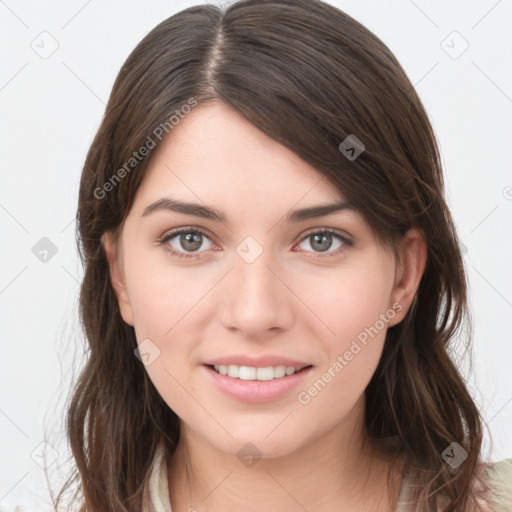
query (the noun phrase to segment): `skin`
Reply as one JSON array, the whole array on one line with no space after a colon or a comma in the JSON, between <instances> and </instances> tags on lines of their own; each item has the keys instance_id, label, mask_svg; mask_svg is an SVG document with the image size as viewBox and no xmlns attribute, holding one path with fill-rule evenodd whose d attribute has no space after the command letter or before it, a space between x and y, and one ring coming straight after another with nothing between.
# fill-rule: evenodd
<instances>
[{"instance_id":1,"label":"skin","mask_svg":"<svg viewBox=\"0 0 512 512\"><path fill-rule=\"evenodd\" d=\"M403 319L413 299L425 267L426 249L423 237L414 229L408 232L401 247L403 262L399 265L391 253L379 245L368 224L355 209L297 223L286 223L284 218L291 210L338 201L344 196L309 164L250 124L228 105L218 102L197 107L181 121L156 149L116 245L108 233L102 237L110 264L111 276L123 319L134 328L138 342L148 338L160 349L160 355L145 369L166 403L182 420L179 446L167 464L172 511L237 511L276 510L293 512L306 510L391 512L393 503L385 484L390 461L364 443L364 391L379 361L387 329ZM202 362L215 357L241 353L253 355L277 354L313 364L313 372L303 385L275 401L262 404L243 403L223 394L206 379ZM396 304L402 308L308 404L300 404L296 395L313 385L351 345L360 333ZM206 204L226 213L226 223L163 210L142 216L147 206L164 197ZM203 228L208 234L198 251L191 250L179 235L162 245L157 241L173 228ZM351 246L331 237L331 245L323 253L309 236L325 228L339 230L353 242ZM250 264L236 253L237 246L250 235L264 251ZM236 454L249 441L263 454L255 465L247 468ZM392 489L398 493L401 481L400 472L392 472ZM171 256L165 247L195 256L188 259ZM184 469L188 459L196 474L189 482Z\"/></svg>"}]
</instances>

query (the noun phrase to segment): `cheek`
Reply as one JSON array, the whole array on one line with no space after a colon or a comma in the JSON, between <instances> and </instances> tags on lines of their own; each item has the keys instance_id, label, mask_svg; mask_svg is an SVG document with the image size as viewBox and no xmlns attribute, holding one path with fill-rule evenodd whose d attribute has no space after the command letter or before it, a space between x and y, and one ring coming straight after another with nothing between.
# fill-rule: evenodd
<instances>
[{"instance_id":1,"label":"cheek","mask_svg":"<svg viewBox=\"0 0 512 512\"><path fill-rule=\"evenodd\" d=\"M195 348L201 326L201 312L204 305L202 301L211 286L212 276L204 275L200 276L190 268L172 268L162 256L149 262L147 255L133 253L125 262L125 269L128 293L134 317L134 326L137 342L146 344L152 357L151 362L144 367L151 380L162 397L171 409L181 413L190 409L190 394L194 389L188 370L195 355Z\"/></svg>"},{"instance_id":2,"label":"cheek","mask_svg":"<svg viewBox=\"0 0 512 512\"><path fill-rule=\"evenodd\" d=\"M143 337L155 338L164 342L172 337L175 327L180 329L180 336L184 327L192 327L198 324L189 321L190 315L197 315L201 308L201 302L214 282L214 277L191 267L185 268L174 267L161 255L152 259L140 255L134 254L132 258L127 259L125 265L128 293L134 317L135 329L138 338Z\"/></svg>"},{"instance_id":3,"label":"cheek","mask_svg":"<svg viewBox=\"0 0 512 512\"><path fill-rule=\"evenodd\" d=\"M156 354L150 365L146 365L146 371L163 398L173 410L186 410L190 403L190 396L184 389L194 392L194 381L190 377L190 367L196 365L199 357L201 336L211 318L211 307L208 300L208 293L220 278L212 270L189 267L174 267L166 261L165 256L156 257L151 261L142 263L147 255L134 254L126 262L127 287L134 318L134 326L137 342L149 344L150 352Z\"/></svg>"},{"instance_id":4,"label":"cheek","mask_svg":"<svg viewBox=\"0 0 512 512\"><path fill-rule=\"evenodd\" d=\"M310 418L321 417L324 411L330 410L328 424L335 425L347 415L361 398L377 367L381 357L387 331L386 324L379 315L386 312L375 304L373 310L356 308L352 302L345 310L341 310L334 325L337 335L329 339L323 338L323 350L326 357L312 378L302 386L297 395L298 402L304 409L304 413Z\"/></svg>"},{"instance_id":5,"label":"cheek","mask_svg":"<svg viewBox=\"0 0 512 512\"><path fill-rule=\"evenodd\" d=\"M312 380L302 389L303 395L298 397L299 402L304 405L316 403L313 407L332 407L333 403L338 404L336 408L331 410L342 417L355 403L364 391L374 372L380 359L389 322L394 318L395 312L391 306L390 301L394 277L391 266L375 256L369 261L340 270L338 277L324 282L318 293L309 294L310 303L330 333L318 337L324 356L321 367Z\"/></svg>"},{"instance_id":6,"label":"cheek","mask_svg":"<svg viewBox=\"0 0 512 512\"><path fill-rule=\"evenodd\" d=\"M391 266L375 256L350 267L342 268L329 279L317 280L309 278L309 292L305 296L312 312L320 318L331 334L327 336L328 344L340 350L361 333L375 324L384 313L390 308L394 276ZM306 294L306 289L302 292Z\"/></svg>"}]
</instances>

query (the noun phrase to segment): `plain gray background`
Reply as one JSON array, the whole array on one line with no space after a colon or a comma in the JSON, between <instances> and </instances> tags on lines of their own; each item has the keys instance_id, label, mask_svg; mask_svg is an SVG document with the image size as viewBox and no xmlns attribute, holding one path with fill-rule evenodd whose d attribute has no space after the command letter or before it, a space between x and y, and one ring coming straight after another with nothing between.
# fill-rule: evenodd
<instances>
[{"instance_id":1,"label":"plain gray background","mask_svg":"<svg viewBox=\"0 0 512 512\"><path fill-rule=\"evenodd\" d=\"M78 184L84 157L99 124L115 78L122 63L144 35L165 18L200 1L73 0L69 1L0 0L0 170L0 220L3 239L0 280L1 333L0 386L0 506L25 505L34 512L50 510L42 466L46 465L57 486L67 470L64 465L68 454L63 436L63 406L72 376L72 362L76 347L82 347L76 313L76 299L82 270L76 254L74 234ZM379 36L396 55L417 90L429 114L441 148L448 198L464 246L474 324L474 371L467 376L473 396L482 411L493 440L492 448L486 437L486 449L490 460L512 457L512 326L511 223L512 215L512 35L512 0L451 1L401 0L388 1L334 0L328 2L341 8ZM50 435L46 464L40 455L46 431ZM81 367L77 358L75 372Z\"/></svg>"}]
</instances>

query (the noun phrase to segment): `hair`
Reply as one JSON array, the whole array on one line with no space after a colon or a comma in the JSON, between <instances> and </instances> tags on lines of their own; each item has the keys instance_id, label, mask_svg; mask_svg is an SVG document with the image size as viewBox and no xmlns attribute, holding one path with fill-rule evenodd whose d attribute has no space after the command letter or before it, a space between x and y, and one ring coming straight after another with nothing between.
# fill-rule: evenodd
<instances>
[{"instance_id":1,"label":"hair","mask_svg":"<svg viewBox=\"0 0 512 512\"><path fill-rule=\"evenodd\" d=\"M200 106L217 100L228 104L268 136L281 143L317 169L362 214L383 247L396 251L404 235L412 226L423 233L427 247L427 264L414 300L403 321L388 329L380 362L366 390L365 428L372 443L395 460L403 459L414 484L414 498L420 512L435 510L442 503L450 512L465 512L474 502L472 482L479 463L482 440L482 418L450 353L453 341L464 331L466 348L471 340L466 277L454 223L446 203L439 150L427 113L406 74L388 47L364 26L341 10L317 0L240 0L222 9L212 5L190 7L168 18L151 30L129 55L116 78L102 121L86 157L81 176L77 217L77 241L84 272L80 293L80 316L87 342L87 361L75 385L66 418L67 435L77 470L64 487L78 480L82 510L90 512L141 512L143 491L157 446L162 442L170 455L179 441L179 418L161 398L134 352L137 346L134 328L123 321L110 279L109 266L100 237L108 231L118 238L152 155L132 161L135 152L164 133L172 138L171 114L178 120L189 111L184 105ZM442 459L442 452L455 440L469 455L455 471ZM345 157L338 146L351 134L364 143L364 151L353 161Z\"/></svg>"}]
</instances>

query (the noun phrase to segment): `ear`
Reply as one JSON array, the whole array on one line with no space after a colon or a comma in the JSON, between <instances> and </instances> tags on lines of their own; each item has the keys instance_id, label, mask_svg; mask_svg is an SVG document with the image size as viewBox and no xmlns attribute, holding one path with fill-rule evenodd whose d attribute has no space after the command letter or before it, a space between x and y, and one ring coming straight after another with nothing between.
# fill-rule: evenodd
<instances>
[{"instance_id":1,"label":"ear","mask_svg":"<svg viewBox=\"0 0 512 512\"><path fill-rule=\"evenodd\" d=\"M411 228L404 236L401 242L399 249L401 257L397 265L397 270L395 283L392 295L393 304L393 308L397 313L387 326L392 326L401 322L406 315L414 299L426 266L427 250L425 239L421 232L417 229Z\"/></svg>"},{"instance_id":2,"label":"ear","mask_svg":"<svg viewBox=\"0 0 512 512\"><path fill-rule=\"evenodd\" d=\"M101 236L101 241L106 254L109 266L111 283L115 293L123 320L130 325L134 326L133 313L126 288L122 263L120 256L121 240L114 241L113 233L107 232Z\"/></svg>"}]
</instances>

